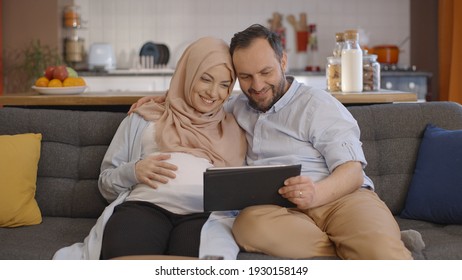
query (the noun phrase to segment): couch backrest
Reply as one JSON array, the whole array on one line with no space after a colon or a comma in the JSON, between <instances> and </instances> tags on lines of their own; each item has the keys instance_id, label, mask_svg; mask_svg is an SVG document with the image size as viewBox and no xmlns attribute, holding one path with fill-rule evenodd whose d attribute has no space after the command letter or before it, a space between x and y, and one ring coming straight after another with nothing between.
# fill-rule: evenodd
<instances>
[{"instance_id":1,"label":"couch backrest","mask_svg":"<svg viewBox=\"0 0 462 280\"><path fill-rule=\"evenodd\" d=\"M123 113L79 111L64 110L28 109L16 108L2 108L0 112L0 135L7 134L13 135L23 133L42 133L42 142L38 173L36 198L43 216L90 217L95 218L99 216L107 203L98 191L97 184L102 159L121 121L127 115Z\"/></svg>"},{"instance_id":2,"label":"couch backrest","mask_svg":"<svg viewBox=\"0 0 462 280\"><path fill-rule=\"evenodd\" d=\"M419 147L425 128L428 123L447 129L462 129L462 106L456 103L446 102L429 102L425 103L402 103L347 107L358 122L361 132L361 139L368 164L365 170L366 174L373 180L377 192L394 214L399 214L404 206L409 184L412 178Z\"/></svg>"},{"instance_id":3,"label":"couch backrest","mask_svg":"<svg viewBox=\"0 0 462 280\"><path fill-rule=\"evenodd\" d=\"M0 134L16 134L32 132L43 134L41 157L39 163L36 198L44 216L90 217L97 218L107 204L98 191L97 184L102 159L125 113L11 108L2 108L0 112ZM357 106L347 107L360 126L364 152L368 163L365 172L374 182L377 192L394 214L398 214L403 208L409 184L411 180L420 143L426 124L431 123L447 129L462 129L462 105L450 102L430 102L426 103L410 103Z\"/></svg>"}]
</instances>

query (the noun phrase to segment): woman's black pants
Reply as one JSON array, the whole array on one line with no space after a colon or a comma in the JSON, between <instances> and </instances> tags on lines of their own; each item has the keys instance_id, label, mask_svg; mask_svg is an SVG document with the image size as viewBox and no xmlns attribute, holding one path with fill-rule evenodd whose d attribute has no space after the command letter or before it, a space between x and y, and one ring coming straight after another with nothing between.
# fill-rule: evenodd
<instances>
[{"instance_id":1,"label":"woman's black pants","mask_svg":"<svg viewBox=\"0 0 462 280\"><path fill-rule=\"evenodd\" d=\"M172 213L151 203L138 201L127 201L115 207L114 212L106 224L103 236L101 255L101 259L109 259L122 256L135 255L172 255L198 257L201 231L203 225L207 220L210 213L200 213L185 215L180 215Z\"/></svg>"}]
</instances>

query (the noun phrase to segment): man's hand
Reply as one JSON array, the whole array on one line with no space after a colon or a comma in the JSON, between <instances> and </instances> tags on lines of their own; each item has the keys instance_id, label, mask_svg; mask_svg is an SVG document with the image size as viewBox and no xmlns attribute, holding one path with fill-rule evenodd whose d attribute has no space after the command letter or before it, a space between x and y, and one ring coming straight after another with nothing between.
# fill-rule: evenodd
<instances>
[{"instance_id":1,"label":"man's hand","mask_svg":"<svg viewBox=\"0 0 462 280\"><path fill-rule=\"evenodd\" d=\"M360 162L350 161L340 165L328 176L320 181L314 182L309 177L303 176L298 176L289 178L284 182L284 186L279 189L279 193L285 198L297 205L298 209L305 210L327 204L359 189L362 185L364 180L362 166Z\"/></svg>"},{"instance_id":2,"label":"man's hand","mask_svg":"<svg viewBox=\"0 0 462 280\"><path fill-rule=\"evenodd\" d=\"M316 190L314 182L308 177L304 176L298 176L287 179L284 183L285 185L279 189L279 194L293 203L297 205L297 208L302 209L307 209L312 208L316 197Z\"/></svg>"},{"instance_id":3,"label":"man's hand","mask_svg":"<svg viewBox=\"0 0 462 280\"><path fill-rule=\"evenodd\" d=\"M158 183L162 183L164 184L168 182L168 178L174 179L177 175L171 171L175 171L178 169L176 165L171 164L164 161L172 157L168 154L157 154L155 155L151 155L139 161L135 165L135 171L136 177L139 182L147 185L155 189L158 187Z\"/></svg>"},{"instance_id":4,"label":"man's hand","mask_svg":"<svg viewBox=\"0 0 462 280\"><path fill-rule=\"evenodd\" d=\"M145 96L139 99L138 101L131 105L130 110L129 108L128 114L134 113L133 112L134 110L144 104L151 101L158 103L161 103L165 101L166 96L164 95L162 96Z\"/></svg>"}]
</instances>

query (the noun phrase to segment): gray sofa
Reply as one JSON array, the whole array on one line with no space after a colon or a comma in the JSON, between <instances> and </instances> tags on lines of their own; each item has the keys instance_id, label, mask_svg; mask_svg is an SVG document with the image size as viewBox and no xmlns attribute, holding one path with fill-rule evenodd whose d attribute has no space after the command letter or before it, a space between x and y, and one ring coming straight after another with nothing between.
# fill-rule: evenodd
<instances>
[{"instance_id":1,"label":"gray sofa","mask_svg":"<svg viewBox=\"0 0 462 280\"><path fill-rule=\"evenodd\" d=\"M98 191L97 184L101 161L114 134L126 113L14 108L2 108L0 112L0 135L39 132L43 134L41 157L39 163L36 198L43 216L43 222L37 225L14 228L0 228L0 259L50 259L57 249L83 240L104 208L107 204ZM375 183L377 192L395 215L402 230L413 229L421 233L426 246L422 254L422 258L431 259L462 259L462 225L441 225L423 221L402 219L398 217L404 205L409 184L412 177L421 138L427 122L448 129L462 129L462 108L459 104L447 102L430 102L355 106L347 107L359 123L364 150L368 161L366 172ZM239 259L269 258L268 256L241 252Z\"/></svg>"}]
</instances>

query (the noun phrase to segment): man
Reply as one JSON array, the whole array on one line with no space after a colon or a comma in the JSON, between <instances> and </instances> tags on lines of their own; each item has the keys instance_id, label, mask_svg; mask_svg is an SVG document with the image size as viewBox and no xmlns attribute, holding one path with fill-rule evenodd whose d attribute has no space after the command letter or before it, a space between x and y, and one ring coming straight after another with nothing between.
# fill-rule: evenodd
<instances>
[{"instance_id":1,"label":"man","mask_svg":"<svg viewBox=\"0 0 462 280\"><path fill-rule=\"evenodd\" d=\"M361 146L359 127L347 109L327 92L298 83L293 77L286 77L287 59L279 37L261 25L253 25L243 31L235 34L231 41L230 49L236 74L243 93L224 104L227 110L232 112L241 127L245 130L248 146L246 161L248 165L289 164L302 164L302 175L287 179L279 193L298 206L290 209L272 205L251 206L241 211L234 222L232 232L237 243L243 250L280 257L301 258L337 256L343 259L412 259L411 254L405 247L400 238L400 229L388 208L373 191L373 183L363 172L366 162Z\"/></svg>"},{"instance_id":2,"label":"man","mask_svg":"<svg viewBox=\"0 0 462 280\"><path fill-rule=\"evenodd\" d=\"M253 25L243 31L235 34L231 41L230 48L236 73L243 93L227 104L246 133L248 143L247 164L252 165L302 163L302 175L285 180L285 186L279 190L281 195L297 205L297 209L289 209L273 205L254 206L244 209L234 221L233 234L240 247L249 252L258 252L280 257L305 258L320 256L338 256L343 259L412 259L411 254L401 241L399 228L390 211L373 190L373 182L362 172L366 162L359 139L360 132L356 122L346 108L326 92L300 84L291 77L286 77L287 59L278 36L261 25Z\"/></svg>"}]
</instances>

